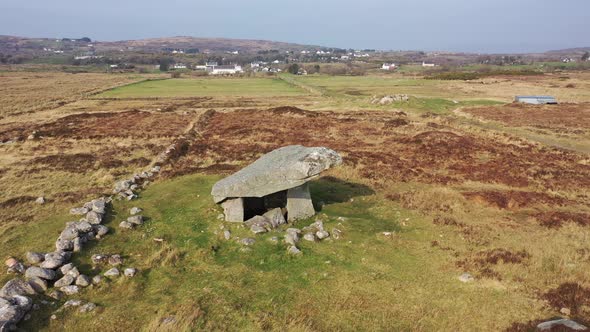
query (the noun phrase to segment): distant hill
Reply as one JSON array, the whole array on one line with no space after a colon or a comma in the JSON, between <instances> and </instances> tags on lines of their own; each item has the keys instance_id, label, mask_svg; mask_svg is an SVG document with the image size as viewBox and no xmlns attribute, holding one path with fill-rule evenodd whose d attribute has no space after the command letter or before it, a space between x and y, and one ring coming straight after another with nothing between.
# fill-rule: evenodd
<instances>
[{"instance_id":1,"label":"distant hill","mask_svg":"<svg viewBox=\"0 0 590 332\"><path fill-rule=\"evenodd\" d=\"M67 51L75 51L81 48L85 48L91 45L96 51L107 50L131 50L152 52L167 49L197 49L202 52L207 51L215 52L236 51L250 53L265 50L294 51L298 51L306 49L317 49L319 46L262 40L237 39L221 38L202 38L182 36L161 38L153 38L137 40L129 40L109 42L97 41L89 41L85 39L71 38L31 38L0 35L0 52L12 53L16 52L27 53L27 51L43 50L44 48L61 49Z\"/></svg>"},{"instance_id":2,"label":"distant hill","mask_svg":"<svg viewBox=\"0 0 590 332\"><path fill-rule=\"evenodd\" d=\"M557 50L552 50L545 53L550 53L569 54L575 54L579 53L581 54L585 52L590 52L590 47L580 47L576 48L572 48Z\"/></svg>"},{"instance_id":3,"label":"distant hill","mask_svg":"<svg viewBox=\"0 0 590 332\"><path fill-rule=\"evenodd\" d=\"M101 42L97 45L104 46L122 46L146 49L177 48L181 48L185 49L192 48L197 48L201 50L207 50L215 52L224 51L235 51L252 52L264 50L272 50L272 49L285 51L288 50L292 51L313 48L318 48L319 46L297 44L264 40L235 39L223 38L203 38L180 36L175 37L161 38L154 38L113 42Z\"/></svg>"}]
</instances>

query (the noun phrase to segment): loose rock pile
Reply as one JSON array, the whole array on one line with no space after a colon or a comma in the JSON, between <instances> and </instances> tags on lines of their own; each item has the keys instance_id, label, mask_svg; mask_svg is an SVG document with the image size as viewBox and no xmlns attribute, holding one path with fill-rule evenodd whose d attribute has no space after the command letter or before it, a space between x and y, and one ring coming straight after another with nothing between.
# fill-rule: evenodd
<instances>
[{"instance_id":1,"label":"loose rock pile","mask_svg":"<svg viewBox=\"0 0 590 332\"><path fill-rule=\"evenodd\" d=\"M313 223L300 229L292 227L288 228L284 231L283 241L287 246L287 254L299 255L303 252L297 247L301 239L312 242L316 242L331 238L336 239L340 239L342 235L342 231L336 228L332 229L332 234L326 230L322 221L318 219ZM244 222L244 226L248 227L252 233L256 235L278 230L280 226L288 224L280 207L267 212L261 216L255 216ZM241 244L246 247L254 246L256 239L248 236L247 238L238 239ZM231 231L224 229L223 236L226 240L231 240ZM275 236L270 239L271 241L278 242L280 238Z\"/></svg>"},{"instance_id":2,"label":"loose rock pile","mask_svg":"<svg viewBox=\"0 0 590 332\"><path fill-rule=\"evenodd\" d=\"M374 104L386 105L395 102L405 102L409 101L409 96L405 94L396 94L398 95L394 95L376 96L376 95L372 97L371 103Z\"/></svg>"},{"instance_id":3,"label":"loose rock pile","mask_svg":"<svg viewBox=\"0 0 590 332\"><path fill-rule=\"evenodd\" d=\"M86 203L81 207L76 207L69 210L72 215L81 216L80 220L68 222L55 243L56 250L48 253L26 252L26 263L21 262L12 256L5 261L9 273L24 275L24 279L17 277L7 282L0 290L0 332L14 329L17 323L22 320L33 305L33 300L27 296L45 293L50 297L59 300L65 295L75 295L83 288L101 283L103 279L101 274L91 277L80 273L77 267L69 262L73 253L81 251L87 242L101 239L109 233L109 228L102 224L113 197L102 197ZM118 199L132 200L137 197L136 191L145 187L153 176L160 171L160 166L156 166L147 171L135 175L132 178L117 182L113 191ZM107 263L112 266L120 266L123 261L120 255L92 255L92 261L94 265ZM131 228L143 224L143 216L134 214L140 213L141 209L135 207L130 213L134 215L123 222ZM79 304L68 301L64 307L80 305L80 312L88 312L97 307L94 303ZM117 267L113 267L103 275L112 278L122 275ZM125 268L124 276L131 277L135 276L138 271L134 268ZM40 204L45 203L46 199L41 197L35 201Z\"/></svg>"}]
</instances>

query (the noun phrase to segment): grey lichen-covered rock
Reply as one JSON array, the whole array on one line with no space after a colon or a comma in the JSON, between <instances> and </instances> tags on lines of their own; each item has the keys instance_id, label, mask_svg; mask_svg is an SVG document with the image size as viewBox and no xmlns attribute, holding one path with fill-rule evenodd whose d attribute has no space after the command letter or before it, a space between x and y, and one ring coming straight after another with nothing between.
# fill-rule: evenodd
<instances>
[{"instance_id":1,"label":"grey lichen-covered rock","mask_svg":"<svg viewBox=\"0 0 590 332\"><path fill-rule=\"evenodd\" d=\"M120 275L120 271L116 268L113 268L104 273L104 276L109 277L118 277Z\"/></svg>"},{"instance_id":2,"label":"grey lichen-covered rock","mask_svg":"<svg viewBox=\"0 0 590 332\"><path fill-rule=\"evenodd\" d=\"M326 230L316 231L316 237L320 240L322 240L328 238L330 236L329 232L325 231Z\"/></svg>"},{"instance_id":3,"label":"grey lichen-covered rock","mask_svg":"<svg viewBox=\"0 0 590 332\"><path fill-rule=\"evenodd\" d=\"M108 262L108 260L109 256L105 254L94 254L91 256L91 260L94 265L103 264L107 262Z\"/></svg>"},{"instance_id":4,"label":"grey lichen-covered rock","mask_svg":"<svg viewBox=\"0 0 590 332\"><path fill-rule=\"evenodd\" d=\"M307 233L303 236L304 240L311 242L315 242L316 240L316 238L314 234L312 233Z\"/></svg>"},{"instance_id":5,"label":"grey lichen-covered rock","mask_svg":"<svg viewBox=\"0 0 590 332\"><path fill-rule=\"evenodd\" d=\"M77 208L73 208L70 210L70 214L75 215L84 215L89 212L89 209L85 207L79 207Z\"/></svg>"},{"instance_id":6,"label":"grey lichen-covered rock","mask_svg":"<svg viewBox=\"0 0 590 332\"><path fill-rule=\"evenodd\" d=\"M25 257L28 263L33 264L37 264L41 263L44 259L44 254L36 252L30 252L30 251L25 254Z\"/></svg>"},{"instance_id":7,"label":"grey lichen-covered rock","mask_svg":"<svg viewBox=\"0 0 590 332\"><path fill-rule=\"evenodd\" d=\"M287 190L287 204L286 208L288 212L288 220L293 221L306 218L313 216L315 212L309 190L309 185L310 184L306 183L301 185Z\"/></svg>"},{"instance_id":8,"label":"grey lichen-covered rock","mask_svg":"<svg viewBox=\"0 0 590 332\"><path fill-rule=\"evenodd\" d=\"M588 331L587 327L572 320L566 319L558 319L556 320L548 321L541 323L537 325L537 331L551 331L555 330L564 331Z\"/></svg>"},{"instance_id":9,"label":"grey lichen-covered rock","mask_svg":"<svg viewBox=\"0 0 590 332\"><path fill-rule=\"evenodd\" d=\"M63 276L64 275L68 273L68 272L74 268L74 264L73 263L69 263L60 267L59 270Z\"/></svg>"},{"instance_id":10,"label":"grey lichen-covered rock","mask_svg":"<svg viewBox=\"0 0 590 332\"><path fill-rule=\"evenodd\" d=\"M64 295L61 291L55 289L51 291L48 294L49 297L59 301L60 300L62 299Z\"/></svg>"},{"instance_id":11,"label":"grey lichen-covered rock","mask_svg":"<svg viewBox=\"0 0 590 332\"><path fill-rule=\"evenodd\" d=\"M109 264L113 266L117 266L122 264L123 263L123 259L120 254L116 254L109 256L108 261Z\"/></svg>"},{"instance_id":12,"label":"grey lichen-covered rock","mask_svg":"<svg viewBox=\"0 0 590 332\"><path fill-rule=\"evenodd\" d=\"M97 285L101 283L102 283L103 279L103 277L101 275L97 275L92 278L92 284Z\"/></svg>"},{"instance_id":13,"label":"grey lichen-covered rock","mask_svg":"<svg viewBox=\"0 0 590 332\"><path fill-rule=\"evenodd\" d=\"M55 269L61 266L66 262L68 261L71 255L71 253L63 252L50 252L52 253L47 253L44 260L40 265L40 267L50 269Z\"/></svg>"},{"instance_id":14,"label":"grey lichen-covered rock","mask_svg":"<svg viewBox=\"0 0 590 332\"><path fill-rule=\"evenodd\" d=\"M284 190L300 186L319 175L323 171L342 163L342 159L338 153L325 147L307 147L295 145L278 148L264 155L253 163L232 175L221 180L214 185L211 192L216 203L221 202L227 198L236 197L261 197Z\"/></svg>"},{"instance_id":15,"label":"grey lichen-covered rock","mask_svg":"<svg viewBox=\"0 0 590 332\"><path fill-rule=\"evenodd\" d=\"M299 250L295 245L294 247L293 245L288 248L288 253L291 255L300 255L302 254L301 250Z\"/></svg>"},{"instance_id":16,"label":"grey lichen-covered rock","mask_svg":"<svg viewBox=\"0 0 590 332\"><path fill-rule=\"evenodd\" d=\"M84 303L82 300L76 299L72 299L68 300L63 304L63 308L75 307L79 307L80 306Z\"/></svg>"},{"instance_id":17,"label":"grey lichen-covered rock","mask_svg":"<svg viewBox=\"0 0 590 332\"><path fill-rule=\"evenodd\" d=\"M285 219L281 208L275 208L270 210L263 214L263 216L267 218L267 219L270 223L272 227L272 228L276 228L281 225L286 224L286 219Z\"/></svg>"},{"instance_id":18,"label":"grey lichen-covered rock","mask_svg":"<svg viewBox=\"0 0 590 332\"><path fill-rule=\"evenodd\" d=\"M122 221L119 225L120 228L127 229L132 229L136 226L135 225L127 221Z\"/></svg>"},{"instance_id":19,"label":"grey lichen-covered rock","mask_svg":"<svg viewBox=\"0 0 590 332\"><path fill-rule=\"evenodd\" d=\"M10 279L0 290L0 297L12 297L18 295L32 295L36 294L35 289L27 282L21 279Z\"/></svg>"},{"instance_id":20,"label":"grey lichen-covered rock","mask_svg":"<svg viewBox=\"0 0 590 332\"><path fill-rule=\"evenodd\" d=\"M224 239L226 240L230 240L231 236L231 232L229 230L225 230L223 233Z\"/></svg>"},{"instance_id":21,"label":"grey lichen-covered rock","mask_svg":"<svg viewBox=\"0 0 590 332\"><path fill-rule=\"evenodd\" d=\"M98 237L99 239L103 237L109 232L109 228L107 226L101 225L95 225L94 224L93 229L97 239Z\"/></svg>"},{"instance_id":22,"label":"grey lichen-covered rock","mask_svg":"<svg viewBox=\"0 0 590 332\"><path fill-rule=\"evenodd\" d=\"M255 234L259 234L268 232L269 231L265 228L258 225L252 225L250 228L251 232L253 232Z\"/></svg>"},{"instance_id":23,"label":"grey lichen-covered rock","mask_svg":"<svg viewBox=\"0 0 590 332\"><path fill-rule=\"evenodd\" d=\"M134 277L136 275L137 271L137 269L133 268L126 268L124 271L124 275L127 277Z\"/></svg>"},{"instance_id":24,"label":"grey lichen-covered rock","mask_svg":"<svg viewBox=\"0 0 590 332\"><path fill-rule=\"evenodd\" d=\"M467 273L464 273L460 275L459 278L460 281L465 283L472 282L475 280L473 276L471 274Z\"/></svg>"},{"instance_id":25,"label":"grey lichen-covered rock","mask_svg":"<svg viewBox=\"0 0 590 332\"><path fill-rule=\"evenodd\" d=\"M48 287L47 282L47 281L38 277L31 277L33 278L29 278L28 282L33 289L38 293L42 293L46 291Z\"/></svg>"},{"instance_id":26,"label":"grey lichen-covered rock","mask_svg":"<svg viewBox=\"0 0 590 332\"><path fill-rule=\"evenodd\" d=\"M36 277L47 280L51 280L55 279L56 275L55 271L51 269L49 269L38 267L33 266L31 267L30 267L26 270L25 275L28 278L32 278Z\"/></svg>"},{"instance_id":27,"label":"grey lichen-covered rock","mask_svg":"<svg viewBox=\"0 0 590 332\"><path fill-rule=\"evenodd\" d=\"M102 221L102 214L98 213L95 211L89 211L86 215L85 220L86 218L86 221L93 225L98 224L100 224Z\"/></svg>"},{"instance_id":28,"label":"grey lichen-covered rock","mask_svg":"<svg viewBox=\"0 0 590 332\"><path fill-rule=\"evenodd\" d=\"M128 222L135 225L142 225L144 222L143 216L139 215L135 215L128 218L127 221Z\"/></svg>"},{"instance_id":29,"label":"grey lichen-covered rock","mask_svg":"<svg viewBox=\"0 0 590 332\"><path fill-rule=\"evenodd\" d=\"M133 215L135 215L142 212L142 209L138 207L132 207L130 210L130 214Z\"/></svg>"},{"instance_id":30,"label":"grey lichen-covered rock","mask_svg":"<svg viewBox=\"0 0 590 332\"><path fill-rule=\"evenodd\" d=\"M8 298L0 304L0 331L11 331L16 329L16 324L22 320L31 308L33 303L31 299L24 296L17 295Z\"/></svg>"},{"instance_id":31,"label":"grey lichen-covered rock","mask_svg":"<svg viewBox=\"0 0 590 332\"><path fill-rule=\"evenodd\" d=\"M91 280L88 276L81 274L76 278L75 283L76 285L82 287L86 287L90 285L91 284Z\"/></svg>"},{"instance_id":32,"label":"grey lichen-covered rock","mask_svg":"<svg viewBox=\"0 0 590 332\"><path fill-rule=\"evenodd\" d=\"M60 288L61 292L62 292L67 295L73 295L78 293L79 291L79 287L75 285L69 285Z\"/></svg>"},{"instance_id":33,"label":"grey lichen-covered rock","mask_svg":"<svg viewBox=\"0 0 590 332\"><path fill-rule=\"evenodd\" d=\"M83 313L87 313L93 311L97 308L97 305L93 303L90 302L85 304L81 306L80 305L79 312Z\"/></svg>"},{"instance_id":34,"label":"grey lichen-covered rock","mask_svg":"<svg viewBox=\"0 0 590 332\"><path fill-rule=\"evenodd\" d=\"M245 238L240 240L240 243L246 246L251 246L256 242L255 239L251 238Z\"/></svg>"},{"instance_id":35,"label":"grey lichen-covered rock","mask_svg":"<svg viewBox=\"0 0 590 332\"><path fill-rule=\"evenodd\" d=\"M65 275L54 283L54 287L58 288L70 285L75 281L75 278L72 276L68 274Z\"/></svg>"}]
</instances>

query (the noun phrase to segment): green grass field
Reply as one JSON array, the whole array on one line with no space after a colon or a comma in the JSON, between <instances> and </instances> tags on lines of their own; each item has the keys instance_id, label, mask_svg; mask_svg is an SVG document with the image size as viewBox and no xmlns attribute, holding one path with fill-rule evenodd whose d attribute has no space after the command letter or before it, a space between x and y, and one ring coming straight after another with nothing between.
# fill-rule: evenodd
<instances>
[{"instance_id":1,"label":"green grass field","mask_svg":"<svg viewBox=\"0 0 590 332\"><path fill-rule=\"evenodd\" d=\"M159 97L197 97L210 96L214 97L223 96L254 96L263 97L286 96L292 96L305 95L304 91L285 82L279 79L267 78L208 78L190 79L171 79L146 81L122 87L107 91L97 96L100 98L136 98Z\"/></svg>"},{"instance_id":2,"label":"green grass field","mask_svg":"<svg viewBox=\"0 0 590 332\"><path fill-rule=\"evenodd\" d=\"M241 225L221 222L216 217L220 210L212 201L209 194L211 186L219 176L190 175L155 184L142 193L139 200L132 202L116 202L106 224L114 228L105 239L88 246L83 253L74 256L74 261L81 271L91 276L106 271L107 267L95 270L89 265L91 255L97 253L120 253L125 259L124 267L133 266L140 270L139 275L131 279L122 277L85 290L77 297L100 304L100 313L81 314L72 309L59 313L54 321L48 318L55 310L50 306L45 306L20 327L26 330L75 330L82 326L88 331L109 329L154 331L225 330L359 331L422 330L496 330L507 322L532 314L531 302L512 291L484 284L476 286L460 283L456 278L460 271L452 267L452 255L430 248L429 240L433 235L432 223L384 200L362 185L321 180L313 182L311 188L314 200L327 202L319 216L329 231L337 228L343 231L343 238L315 243L301 242L302 257L288 256L285 244L270 242L271 236L281 236L281 231L255 236ZM136 230L122 231L115 226L127 217L131 206L141 206L149 220ZM235 239L249 236L257 238L252 250L246 252ZM223 227L231 230L234 239L227 241L222 239ZM509 307L499 320L497 306ZM302 227L314 220L299 221L296 226ZM383 231L394 232L392 237L383 236ZM164 243L154 242L154 238L164 238ZM171 323L163 323L167 317L174 317ZM100 319L89 319L89 315L99 315Z\"/></svg>"}]
</instances>

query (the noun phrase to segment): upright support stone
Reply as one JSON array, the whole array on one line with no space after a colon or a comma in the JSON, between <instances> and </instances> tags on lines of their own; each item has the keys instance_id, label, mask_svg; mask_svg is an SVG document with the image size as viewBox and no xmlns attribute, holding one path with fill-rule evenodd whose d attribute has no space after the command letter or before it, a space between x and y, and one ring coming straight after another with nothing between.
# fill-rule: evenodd
<instances>
[{"instance_id":1,"label":"upright support stone","mask_svg":"<svg viewBox=\"0 0 590 332\"><path fill-rule=\"evenodd\" d=\"M224 210L225 220L231 222L244 222L244 203L243 198L228 198L220 204Z\"/></svg>"},{"instance_id":2,"label":"upright support stone","mask_svg":"<svg viewBox=\"0 0 590 332\"><path fill-rule=\"evenodd\" d=\"M312 202L308 183L305 183L301 185L287 190L287 207L288 221L292 221L313 216L315 213Z\"/></svg>"}]
</instances>

